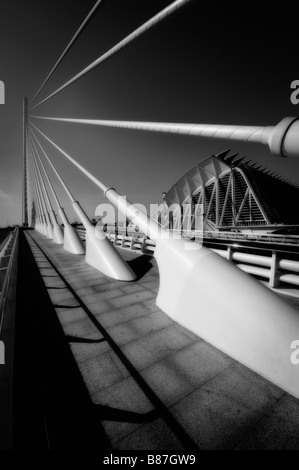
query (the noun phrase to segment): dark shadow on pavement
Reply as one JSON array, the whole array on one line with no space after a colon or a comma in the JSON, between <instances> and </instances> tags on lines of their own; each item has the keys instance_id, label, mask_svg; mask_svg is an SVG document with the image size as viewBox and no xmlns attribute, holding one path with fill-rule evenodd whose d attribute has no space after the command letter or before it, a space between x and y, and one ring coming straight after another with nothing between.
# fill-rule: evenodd
<instances>
[{"instance_id":1,"label":"dark shadow on pavement","mask_svg":"<svg viewBox=\"0 0 299 470\"><path fill-rule=\"evenodd\" d=\"M142 255L132 260L127 261L127 263L136 275L137 279L135 280L139 280L153 267L151 261L152 257L147 255Z\"/></svg>"},{"instance_id":2,"label":"dark shadow on pavement","mask_svg":"<svg viewBox=\"0 0 299 470\"><path fill-rule=\"evenodd\" d=\"M122 422L135 423L145 423L152 422L159 417L158 411L154 410L144 414L130 411L126 410L118 409L107 406L100 405L99 404L94 405L94 410L101 420L110 421Z\"/></svg>"},{"instance_id":3,"label":"dark shadow on pavement","mask_svg":"<svg viewBox=\"0 0 299 470\"><path fill-rule=\"evenodd\" d=\"M87 344L92 343L100 343L106 341L104 338L96 339L90 339L86 338L76 337L69 335L67 335L66 338L68 342L77 343L83 343Z\"/></svg>"},{"instance_id":4,"label":"dark shadow on pavement","mask_svg":"<svg viewBox=\"0 0 299 470\"><path fill-rule=\"evenodd\" d=\"M24 234L20 230L17 291L16 300L16 315L14 361L13 428L14 426L13 445L13 450L36 450L40 449L63 450L111 450L111 445L99 420L95 415L92 401L55 311L42 278Z\"/></svg>"}]
</instances>

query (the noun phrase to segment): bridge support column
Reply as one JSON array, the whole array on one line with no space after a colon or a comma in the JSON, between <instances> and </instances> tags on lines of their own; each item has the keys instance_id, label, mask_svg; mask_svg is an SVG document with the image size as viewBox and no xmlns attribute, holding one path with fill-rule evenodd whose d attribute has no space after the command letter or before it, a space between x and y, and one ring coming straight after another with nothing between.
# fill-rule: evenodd
<instances>
[{"instance_id":1,"label":"bridge support column","mask_svg":"<svg viewBox=\"0 0 299 470\"><path fill-rule=\"evenodd\" d=\"M270 272L269 285L269 286L273 288L277 287L278 283L279 285L279 280L277 275L278 265L277 253L275 252L272 253Z\"/></svg>"},{"instance_id":2,"label":"bridge support column","mask_svg":"<svg viewBox=\"0 0 299 470\"><path fill-rule=\"evenodd\" d=\"M64 243L64 239L63 232L58 222L54 211L52 210L50 214L53 225L52 224L53 230L53 241L58 244L62 244Z\"/></svg>"},{"instance_id":3,"label":"bridge support column","mask_svg":"<svg viewBox=\"0 0 299 470\"><path fill-rule=\"evenodd\" d=\"M60 215L64 225L64 249L69 252L75 254L84 254L85 252L84 246L78 234L74 228L69 223L62 207L60 207L59 210Z\"/></svg>"},{"instance_id":4,"label":"bridge support column","mask_svg":"<svg viewBox=\"0 0 299 470\"><path fill-rule=\"evenodd\" d=\"M160 239L156 241L155 256L158 262L160 277L160 286L156 304L173 319L258 373L290 393L299 398L299 378L290 359L292 351L291 346L299 330L299 320L298 311L269 289L215 253L204 247L194 251L191 246L192 242L182 240Z\"/></svg>"},{"instance_id":5,"label":"bridge support column","mask_svg":"<svg viewBox=\"0 0 299 470\"><path fill-rule=\"evenodd\" d=\"M64 243L64 239L63 232L60 226L56 221L53 226L53 241L58 244L62 244Z\"/></svg>"},{"instance_id":6,"label":"bridge support column","mask_svg":"<svg viewBox=\"0 0 299 470\"><path fill-rule=\"evenodd\" d=\"M104 274L111 278L126 281L132 281L136 279L136 275L122 258L119 253L107 238L105 234L101 228L93 226L78 202L74 201L73 204L74 209L82 222L86 230L86 252L85 261L90 265Z\"/></svg>"},{"instance_id":7,"label":"bridge support column","mask_svg":"<svg viewBox=\"0 0 299 470\"><path fill-rule=\"evenodd\" d=\"M50 217L48 213L46 213L46 235L49 239L53 239L53 226L51 222Z\"/></svg>"},{"instance_id":8,"label":"bridge support column","mask_svg":"<svg viewBox=\"0 0 299 470\"><path fill-rule=\"evenodd\" d=\"M23 182L22 186L23 191L22 198L22 218L23 226L28 226L27 198L27 143L28 121L28 112L27 97L24 97L23 102Z\"/></svg>"}]
</instances>

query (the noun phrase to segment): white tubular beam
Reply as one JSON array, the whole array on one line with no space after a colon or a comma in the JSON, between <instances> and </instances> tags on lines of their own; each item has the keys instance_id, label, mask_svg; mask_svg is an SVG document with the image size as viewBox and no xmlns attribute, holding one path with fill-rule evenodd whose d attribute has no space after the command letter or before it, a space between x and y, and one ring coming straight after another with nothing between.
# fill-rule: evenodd
<instances>
[{"instance_id":1,"label":"white tubular beam","mask_svg":"<svg viewBox=\"0 0 299 470\"><path fill-rule=\"evenodd\" d=\"M158 122L123 121L105 120L80 119L31 116L35 118L56 121L107 127L111 127L147 131L178 134L236 141L260 143L268 146L272 154L283 157L299 157L299 118L293 117L286 117L275 126L262 126L258 127L254 126L220 125L198 124L164 123Z\"/></svg>"},{"instance_id":2,"label":"white tubular beam","mask_svg":"<svg viewBox=\"0 0 299 470\"><path fill-rule=\"evenodd\" d=\"M82 77L99 65L111 57L125 47L134 40L140 36L151 28L159 23L167 17L192 0L176 0L133 32L126 37L112 48L89 65L51 94L30 109L33 109L38 106L45 102Z\"/></svg>"},{"instance_id":3,"label":"white tubular beam","mask_svg":"<svg viewBox=\"0 0 299 470\"><path fill-rule=\"evenodd\" d=\"M153 220L151 219L139 209L131 203L122 195L112 188L110 188L105 191L105 197L127 217L128 217L139 225L141 231L145 233L148 237L155 241L158 239L163 237L168 238L170 233L166 231L161 227Z\"/></svg>"},{"instance_id":4,"label":"white tubular beam","mask_svg":"<svg viewBox=\"0 0 299 470\"><path fill-rule=\"evenodd\" d=\"M102 0L97 0L97 1L74 35L53 67L40 87L34 96L32 100L32 102L33 102L50 78L67 53L78 38L98 8L102 2Z\"/></svg>"},{"instance_id":5,"label":"white tubular beam","mask_svg":"<svg viewBox=\"0 0 299 470\"><path fill-rule=\"evenodd\" d=\"M136 276L127 263L123 259L114 246L110 243L102 229L98 227L96 228L92 225L88 217L80 205L78 201L72 201L73 207L85 228L86 230L86 262L109 277L120 280L127 281L132 281L136 279ZM37 131L47 140L61 153L67 158L84 173L90 177L94 182L98 180L94 177L71 157L58 146L37 128L34 126ZM107 190L106 186L99 182L102 189Z\"/></svg>"}]
</instances>

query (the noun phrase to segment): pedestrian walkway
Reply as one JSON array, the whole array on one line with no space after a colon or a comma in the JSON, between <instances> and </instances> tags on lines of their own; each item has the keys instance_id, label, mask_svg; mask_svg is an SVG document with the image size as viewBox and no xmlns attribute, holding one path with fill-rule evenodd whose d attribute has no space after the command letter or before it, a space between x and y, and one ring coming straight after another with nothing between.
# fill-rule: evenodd
<instances>
[{"instance_id":1,"label":"pedestrian walkway","mask_svg":"<svg viewBox=\"0 0 299 470\"><path fill-rule=\"evenodd\" d=\"M36 232L28 230L26 237L64 332L94 405L94 412L102 425L112 448L124 450L178 450L217 449L299 449L299 401L175 322L160 310L155 303L159 281L158 269L154 258L126 251L120 251L138 276L137 282L127 283L109 279L85 263L84 256L73 255Z\"/></svg>"}]
</instances>

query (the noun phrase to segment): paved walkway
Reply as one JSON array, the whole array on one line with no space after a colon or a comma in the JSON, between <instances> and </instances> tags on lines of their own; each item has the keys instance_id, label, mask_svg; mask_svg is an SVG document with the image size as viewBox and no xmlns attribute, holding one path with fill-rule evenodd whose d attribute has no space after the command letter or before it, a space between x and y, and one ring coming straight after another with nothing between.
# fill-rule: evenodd
<instances>
[{"instance_id":1,"label":"paved walkway","mask_svg":"<svg viewBox=\"0 0 299 470\"><path fill-rule=\"evenodd\" d=\"M138 281L131 283L110 280L85 263L83 256L72 255L36 232L28 231L26 237L33 253L65 334L105 431L114 449L133 450L143 449L148 450L243 449L299 449L299 401L187 330L172 320L155 305L159 279L157 266L154 258L121 250L123 256L138 274Z\"/></svg>"}]
</instances>

